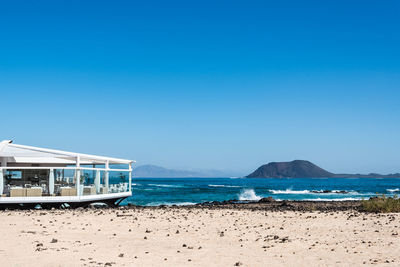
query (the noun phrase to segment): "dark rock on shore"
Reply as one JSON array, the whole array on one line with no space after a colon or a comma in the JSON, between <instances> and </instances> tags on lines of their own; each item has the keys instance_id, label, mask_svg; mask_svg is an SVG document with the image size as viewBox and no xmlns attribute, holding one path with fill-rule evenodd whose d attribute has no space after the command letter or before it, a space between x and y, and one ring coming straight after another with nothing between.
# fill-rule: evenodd
<instances>
[{"instance_id":1,"label":"dark rock on shore","mask_svg":"<svg viewBox=\"0 0 400 267\"><path fill-rule=\"evenodd\" d=\"M226 201L220 201L206 202L192 205L182 206L138 206L134 205L128 206L123 206L116 208L111 208L121 210L130 209L147 210L170 209L182 209L186 210L199 209L212 210L225 209L240 210L263 211L297 211L301 212L318 211L328 212L341 211L362 211L362 201L355 200L353 201L301 201L283 200L285 201L268 200L261 202L246 202L235 200L228 200Z\"/></svg>"},{"instance_id":2,"label":"dark rock on shore","mask_svg":"<svg viewBox=\"0 0 400 267\"><path fill-rule=\"evenodd\" d=\"M268 198L263 198L258 201L258 203L266 203L275 202L276 200L271 197L266 197Z\"/></svg>"},{"instance_id":3,"label":"dark rock on shore","mask_svg":"<svg viewBox=\"0 0 400 267\"><path fill-rule=\"evenodd\" d=\"M221 209L237 209L241 210L244 209L253 210L276 211L344 211L355 211L353 210L362 211L361 201L290 201L292 200L277 201L272 199L265 198L265 200L257 202L250 202L226 201L220 202L216 201L203 203L190 206L180 206L180 207L189 209L194 208Z\"/></svg>"},{"instance_id":4,"label":"dark rock on shore","mask_svg":"<svg viewBox=\"0 0 400 267\"><path fill-rule=\"evenodd\" d=\"M172 205L174 206L140 206L136 205L122 206L115 208L106 207L96 208L99 210L107 210L122 211L122 213L126 210L167 210L171 209L194 210L198 209L205 210L218 210L222 209L260 211L279 211L277 212L290 211L308 212L313 211L330 212L341 211L356 211L363 212L362 202L361 200L341 201L296 201L290 200L278 201L272 198L265 198L264 200L256 201L242 201L234 200L220 201L206 202L192 205L182 206ZM86 210L82 210L81 212L86 212ZM178 229L176 233L179 233Z\"/></svg>"}]
</instances>

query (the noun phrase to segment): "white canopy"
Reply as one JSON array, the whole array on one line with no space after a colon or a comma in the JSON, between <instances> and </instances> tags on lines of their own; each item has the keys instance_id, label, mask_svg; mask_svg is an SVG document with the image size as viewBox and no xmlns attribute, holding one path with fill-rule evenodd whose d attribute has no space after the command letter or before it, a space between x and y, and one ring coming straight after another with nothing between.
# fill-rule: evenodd
<instances>
[{"instance_id":1,"label":"white canopy","mask_svg":"<svg viewBox=\"0 0 400 267\"><path fill-rule=\"evenodd\" d=\"M78 157L81 164L106 164L108 161L108 164L129 164L135 161L130 160L115 158L100 156L78 153L64 151L51 149L28 146L22 145L14 144L9 139L4 141L0 142L0 158L7 158L7 162L20 163L35 163L40 164L44 163L57 164L75 164Z\"/></svg>"}]
</instances>

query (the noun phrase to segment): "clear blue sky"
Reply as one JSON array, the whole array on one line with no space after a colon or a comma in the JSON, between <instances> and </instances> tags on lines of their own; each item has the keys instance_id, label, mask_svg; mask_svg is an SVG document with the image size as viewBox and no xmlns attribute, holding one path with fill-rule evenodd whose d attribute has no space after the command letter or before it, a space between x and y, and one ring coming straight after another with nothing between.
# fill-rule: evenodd
<instances>
[{"instance_id":1,"label":"clear blue sky","mask_svg":"<svg viewBox=\"0 0 400 267\"><path fill-rule=\"evenodd\" d=\"M0 106L1 110L0 139L13 139L18 143L135 159L140 164L150 163L173 168L212 168L247 173L265 162L307 159L333 172L400 172L400 1L194 1L3 1L0 5Z\"/></svg>"}]
</instances>

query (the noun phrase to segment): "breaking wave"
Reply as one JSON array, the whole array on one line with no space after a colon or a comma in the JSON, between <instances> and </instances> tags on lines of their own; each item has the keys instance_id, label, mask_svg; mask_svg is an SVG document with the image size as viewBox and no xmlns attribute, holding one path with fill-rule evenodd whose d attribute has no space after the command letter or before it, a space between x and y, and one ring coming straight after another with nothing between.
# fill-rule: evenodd
<instances>
[{"instance_id":1,"label":"breaking wave","mask_svg":"<svg viewBox=\"0 0 400 267\"><path fill-rule=\"evenodd\" d=\"M385 190L391 193L400 192L400 188L395 188L397 189L387 189Z\"/></svg>"},{"instance_id":2,"label":"breaking wave","mask_svg":"<svg viewBox=\"0 0 400 267\"><path fill-rule=\"evenodd\" d=\"M257 201L261 199L261 197L256 195L255 191L252 189L246 189L242 191L239 196L239 200L243 201L244 200Z\"/></svg>"},{"instance_id":3,"label":"breaking wave","mask_svg":"<svg viewBox=\"0 0 400 267\"><path fill-rule=\"evenodd\" d=\"M212 187L221 187L234 188L238 188L241 186L227 185L218 185L210 184L207 186Z\"/></svg>"}]
</instances>

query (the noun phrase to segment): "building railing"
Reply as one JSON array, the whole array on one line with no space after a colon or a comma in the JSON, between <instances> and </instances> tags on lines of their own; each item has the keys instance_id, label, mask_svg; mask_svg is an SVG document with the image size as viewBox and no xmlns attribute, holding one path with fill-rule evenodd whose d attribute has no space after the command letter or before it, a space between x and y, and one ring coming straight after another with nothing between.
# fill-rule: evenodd
<instances>
[{"instance_id":1,"label":"building railing","mask_svg":"<svg viewBox=\"0 0 400 267\"><path fill-rule=\"evenodd\" d=\"M0 197L45 196L79 196L116 193L127 192L131 192L132 180L132 169L129 164L129 169L121 169L90 167L81 166L59 167L39 166L41 167L8 166L0 167ZM42 173L41 177L31 177L27 179L18 178L14 179L5 179L7 171L17 171L19 170L47 170L45 177ZM68 172L67 176L64 172Z\"/></svg>"}]
</instances>

